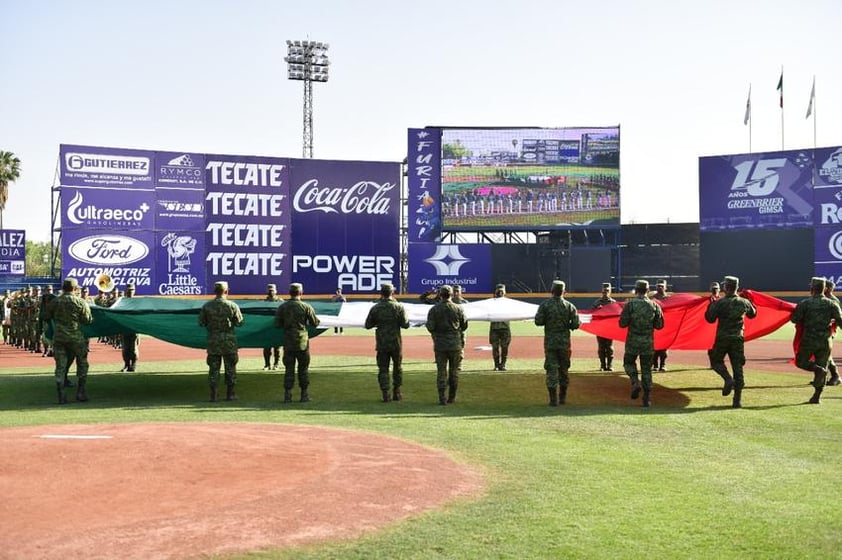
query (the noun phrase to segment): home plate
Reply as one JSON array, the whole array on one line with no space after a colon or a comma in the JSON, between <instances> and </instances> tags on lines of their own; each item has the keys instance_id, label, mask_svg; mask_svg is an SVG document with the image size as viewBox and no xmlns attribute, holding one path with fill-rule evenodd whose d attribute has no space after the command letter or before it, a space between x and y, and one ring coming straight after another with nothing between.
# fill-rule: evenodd
<instances>
[{"instance_id":1,"label":"home plate","mask_svg":"<svg viewBox=\"0 0 842 560\"><path fill-rule=\"evenodd\" d=\"M492 350L492 346L488 345L479 345L481 346L476 346L475 345L474 350L486 351L490 351Z\"/></svg>"}]
</instances>

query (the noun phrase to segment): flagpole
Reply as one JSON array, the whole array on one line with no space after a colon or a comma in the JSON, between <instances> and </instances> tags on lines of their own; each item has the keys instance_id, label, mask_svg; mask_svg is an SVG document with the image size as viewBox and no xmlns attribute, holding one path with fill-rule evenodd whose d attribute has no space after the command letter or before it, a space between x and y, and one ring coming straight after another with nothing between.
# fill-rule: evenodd
<instances>
[{"instance_id":1,"label":"flagpole","mask_svg":"<svg viewBox=\"0 0 842 560\"><path fill-rule=\"evenodd\" d=\"M817 146L817 141L816 143L817 136L816 132L817 128L816 123L817 118L816 111L816 102L814 93L815 91L815 75L814 75L812 95L813 110L814 130L814 151Z\"/></svg>"},{"instance_id":2,"label":"flagpole","mask_svg":"<svg viewBox=\"0 0 842 560\"><path fill-rule=\"evenodd\" d=\"M781 119L782 146L782 152L784 149L784 117L783 88L783 64L781 69L780 86L780 97Z\"/></svg>"}]
</instances>

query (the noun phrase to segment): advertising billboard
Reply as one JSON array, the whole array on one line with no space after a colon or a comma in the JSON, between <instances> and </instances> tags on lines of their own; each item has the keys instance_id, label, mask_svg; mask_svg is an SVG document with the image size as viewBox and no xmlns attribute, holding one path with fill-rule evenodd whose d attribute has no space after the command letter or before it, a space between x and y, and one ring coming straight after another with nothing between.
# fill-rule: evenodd
<instances>
[{"instance_id":1,"label":"advertising billboard","mask_svg":"<svg viewBox=\"0 0 842 560\"><path fill-rule=\"evenodd\" d=\"M60 183L64 186L81 186L96 187L105 186L131 188L152 188L154 181L154 153L150 151L115 148L68 145L62 144L60 148Z\"/></svg>"},{"instance_id":2,"label":"advertising billboard","mask_svg":"<svg viewBox=\"0 0 842 560\"><path fill-rule=\"evenodd\" d=\"M0 231L0 276L25 276L25 271L26 237L25 230L14 230L4 229Z\"/></svg>"},{"instance_id":3,"label":"advertising billboard","mask_svg":"<svg viewBox=\"0 0 842 560\"><path fill-rule=\"evenodd\" d=\"M713 231L764 228L786 228L809 227L813 225L813 150L793 150L789 151L702 157L699 161L699 202L701 231Z\"/></svg>"},{"instance_id":4,"label":"advertising billboard","mask_svg":"<svg viewBox=\"0 0 842 560\"><path fill-rule=\"evenodd\" d=\"M292 239L291 277L287 280L304 284L305 290L314 293L332 293L339 287L346 293L359 292L377 292L384 281L400 286L399 224L400 220L400 167L399 163L307 160L290 160L290 183Z\"/></svg>"},{"instance_id":5,"label":"advertising billboard","mask_svg":"<svg viewBox=\"0 0 842 560\"><path fill-rule=\"evenodd\" d=\"M69 229L62 233L62 264L64 276L76 278L81 285L97 289L103 277L109 277L117 288L122 289L129 283L135 284L138 295L149 295L153 293L155 249L154 233L150 231L126 231Z\"/></svg>"},{"instance_id":6,"label":"advertising billboard","mask_svg":"<svg viewBox=\"0 0 842 560\"><path fill-rule=\"evenodd\" d=\"M413 243L408 246L408 263L409 275L408 292L421 293L446 285L460 285L465 293L481 293L486 294L492 292L491 267L491 256L492 246L488 244L457 244Z\"/></svg>"}]
</instances>

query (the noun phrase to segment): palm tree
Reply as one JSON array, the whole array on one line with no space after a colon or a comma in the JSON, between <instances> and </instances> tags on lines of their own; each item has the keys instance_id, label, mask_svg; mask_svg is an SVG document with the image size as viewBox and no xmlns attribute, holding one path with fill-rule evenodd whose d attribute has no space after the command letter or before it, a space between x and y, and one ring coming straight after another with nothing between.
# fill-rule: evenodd
<instances>
[{"instance_id":1,"label":"palm tree","mask_svg":"<svg viewBox=\"0 0 842 560\"><path fill-rule=\"evenodd\" d=\"M3 212L5 209L8 198L9 192L8 188L10 183L14 182L20 177L20 159L15 156L12 152L0 151L0 229L3 229Z\"/></svg>"}]
</instances>

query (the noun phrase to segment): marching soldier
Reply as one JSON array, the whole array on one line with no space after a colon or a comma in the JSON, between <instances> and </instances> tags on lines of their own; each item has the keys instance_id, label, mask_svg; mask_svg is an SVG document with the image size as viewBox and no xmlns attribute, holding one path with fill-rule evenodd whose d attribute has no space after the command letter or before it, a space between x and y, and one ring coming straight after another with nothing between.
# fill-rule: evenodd
<instances>
[{"instance_id":1,"label":"marching soldier","mask_svg":"<svg viewBox=\"0 0 842 560\"><path fill-rule=\"evenodd\" d=\"M565 404L569 383L569 373L571 354L571 331L578 329L581 323L576 306L564 298L566 284L560 280L554 280L551 290L551 298L540 304L534 319L535 326L544 326L544 341L546 384L549 395L549 406L555 406Z\"/></svg>"},{"instance_id":2,"label":"marching soldier","mask_svg":"<svg viewBox=\"0 0 842 560\"><path fill-rule=\"evenodd\" d=\"M88 304L73 293L79 285L75 278L66 278L62 284L62 293L49 304L44 319L48 322L54 320L54 332L53 341L55 366L55 379L59 404L66 404L65 383L70 364L76 359L77 387L76 400L80 402L87 401L86 382L89 365L87 357L88 353L88 345L81 328L85 324L90 324L93 320Z\"/></svg>"},{"instance_id":3,"label":"marching soldier","mask_svg":"<svg viewBox=\"0 0 842 560\"><path fill-rule=\"evenodd\" d=\"M437 386L440 405L444 405L454 403L457 392L464 344L462 341L468 326L462 307L451 301L453 290L450 286L442 286L439 291L440 301L428 311L426 329L432 334L437 371ZM444 397L446 388L449 394Z\"/></svg>"},{"instance_id":4,"label":"marching soldier","mask_svg":"<svg viewBox=\"0 0 842 560\"><path fill-rule=\"evenodd\" d=\"M638 280L635 285L635 298L629 300L623 308L620 315L619 324L620 328L628 328L623 361L624 370L631 380L631 398L636 399L640 396L641 386L641 381L638 377L637 362L639 358L643 395L642 407L651 407L651 396L654 347L654 330L664 328L663 312L660 306L648 298L649 284L647 280Z\"/></svg>"}]
</instances>

